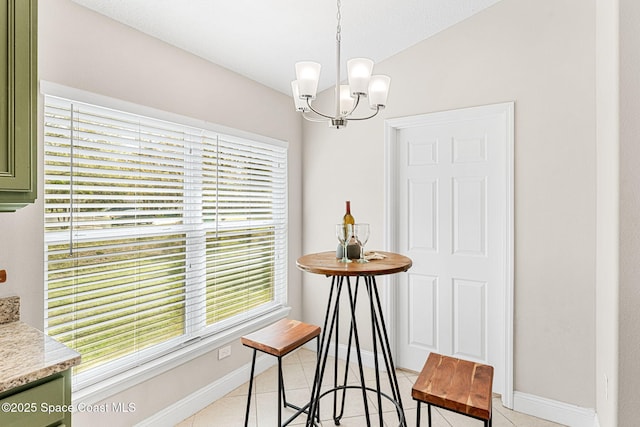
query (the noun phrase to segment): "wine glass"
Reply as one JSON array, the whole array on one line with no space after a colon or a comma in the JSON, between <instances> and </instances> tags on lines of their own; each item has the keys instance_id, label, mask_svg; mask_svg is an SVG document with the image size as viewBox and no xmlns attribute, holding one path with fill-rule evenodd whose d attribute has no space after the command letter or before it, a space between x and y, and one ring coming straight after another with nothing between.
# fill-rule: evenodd
<instances>
[{"instance_id":1,"label":"wine glass","mask_svg":"<svg viewBox=\"0 0 640 427\"><path fill-rule=\"evenodd\" d=\"M364 258L364 247L368 240L370 235L370 228L369 224L363 223L358 223L360 224L355 224L354 229L354 235L359 244L360 248L360 258L356 261L360 263L365 263L370 262Z\"/></svg>"},{"instance_id":2,"label":"wine glass","mask_svg":"<svg viewBox=\"0 0 640 427\"><path fill-rule=\"evenodd\" d=\"M339 262L344 263L349 263L353 262L347 257L347 246L350 239L353 233L353 225L349 224L345 224L339 223L341 224L336 224L336 235L342 246L343 250L343 255Z\"/></svg>"}]
</instances>

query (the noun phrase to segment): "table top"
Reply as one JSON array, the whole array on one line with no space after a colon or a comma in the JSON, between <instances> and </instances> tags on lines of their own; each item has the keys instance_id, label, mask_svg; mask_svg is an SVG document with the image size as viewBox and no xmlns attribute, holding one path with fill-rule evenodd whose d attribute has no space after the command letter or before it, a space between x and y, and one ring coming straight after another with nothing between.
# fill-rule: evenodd
<instances>
[{"instance_id":1,"label":"table top","mask_svg":"<svg viewBox=\"0 0 640 427\"><path fill-rule=\"evenodd\" d=\"M304 271L331 276L360 276L381 275L390 274L407 271L412 265L412 260L405 256L395 253L376 251L377 253L385 256L385 259L373 260L367 263L359 263L355 261L351 263L341 263L336 257L336 251L326 251L328 252L315 253L302 256L297 261L297 267Z\"/></svg>"}]
</instances>

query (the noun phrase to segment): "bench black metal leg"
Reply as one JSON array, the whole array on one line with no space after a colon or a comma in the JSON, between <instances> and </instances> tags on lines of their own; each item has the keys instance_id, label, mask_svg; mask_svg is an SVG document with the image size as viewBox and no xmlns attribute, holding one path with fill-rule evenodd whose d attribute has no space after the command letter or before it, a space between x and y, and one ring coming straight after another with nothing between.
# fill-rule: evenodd
<instances>
[{"instance_id":1,"label":"bench black metal leg","mask_svg":"<svg viewBox=\"0 0 640 427\"><path fill-rule=\"evenodd\" d=\"M253 382L255 368L256 354L257 352L254 348L253 353L251 371L250 377L249 388L248 392L247 405L245 417L245 421L244 426L247 427L248 425L248 421L250 410L251 399Z\"/></svg>"},{"instance_id":2,"label":"bench black metal leg","mask_svg":"<svg viewBox=\"0 0 640 427\"><path fill-rule=\"evenodd\" d=\"M416 400L417 404L416 414L417 418L416 425L418 427L420 427L421 423L421 402L422 401ZM428 419L428 423L429 427L433 426L432 425L431 412L431 405L427 404Z\"/></svg>"},{"instance_id":3,"label":"bench black metal leg","mask_svg":"<svg viewBox=\"0 0 640 427\"><path fill-rule=\"evenodd\" d=\"M287 402L282 365L282 357L278 357L278 426L284 427L288 425L302 413L311 414L311 404L309 403L301 407L299 407L291 403ZM244 427L248 427L248 422L250 410L253 384L254 380L257 349L253 349L253 354L251 368L251 372L245 417ZM283 424L282 423L282 408L288 407L298 411L293 415ZM314 423L313 419L317 420L319 423L319 403L316 407L317 414L313 417L311 423ZM319 354L320 348L320 335L317 338L317 354Z\"/></svg>"},{"instance_id":4,"label":"bench black metal leg","mask_svg":"<svg viewBox=\"0 0 640 427\"><path fill-rule=\"evenodd\" d=\"M283 380L282 373L282 366L281 357L278 357L278 369L279 373L278 378L278 389L279 387L278 394L278 422L277 426L281 426L282 406L282 402L284 394ZM286 404L286 398L285 401Z\"/></svg>"},{"instance_id":5,"label":"bench black metal leg","mask_svg":"<svg viewBox=\"0 0 640 427\"><path fill-rule=\"evenodd\" d=\"M300 407L287 401L285 392L284 379L281 373L282 383L282 395L284 403L284 408L288 407L297 411L286 421L280 426L285 427L287 426L297 418L300 414L304 413L309 415L311 410L311 403L307 403L305 406ZM317 346L316 353L318 357L320 348L320 336L317 336ZM312 417L319 422L320 420L319 415ZM318 415L319 413L319 402L318 404Z\"/></svg>"}]
</instances>

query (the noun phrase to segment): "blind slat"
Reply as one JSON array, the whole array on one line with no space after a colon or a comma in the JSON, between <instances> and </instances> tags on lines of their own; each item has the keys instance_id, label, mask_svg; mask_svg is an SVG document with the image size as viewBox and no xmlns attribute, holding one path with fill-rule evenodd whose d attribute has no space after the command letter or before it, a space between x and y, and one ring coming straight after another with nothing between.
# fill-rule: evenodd
<instances>
[{"instance_id":1,"label":"blind slat","mask_svg":"<svg viewBox=\"0 0 640 427\"><path fill-rule=\"evenodd\" d=\"M118 373L158 356L193 337L214 332L249 319L256 310L274 309L286 302L287 151L284 145L217 133L207 128L198 128L46 95L45 100L45 192L46 333L82 353L82 364L74 369L74 387L88 386L104 372Z\"/></svg>"}]
</instances>

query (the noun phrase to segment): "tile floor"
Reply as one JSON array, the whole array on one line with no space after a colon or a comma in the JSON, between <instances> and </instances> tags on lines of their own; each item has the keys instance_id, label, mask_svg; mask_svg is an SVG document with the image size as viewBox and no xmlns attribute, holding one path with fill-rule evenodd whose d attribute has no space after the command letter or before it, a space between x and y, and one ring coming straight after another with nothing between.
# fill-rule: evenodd
<instances>
[{"instance_id":1,"label":"tile floor","mask_svg":"<svg viewBox=\"0 0 640 427\"><path fill-rule=\"evenodd\" d=\"M237 389L180 423L175 427L243 427L248 387L248 382ZM295 404L300 404L308 400L315 370L315 353L304 348L292 353L283 359L283 371L287 400ZM277 367L273 366L255 379L249 426L256 427L274 427L277 423ZM493 400L493 427L551 427L560 425L503 408L498 397ZM363 401L359 390L350 389L347 394L345 413L340 425L344 427L359 427L366 426ZM411 397L411 388L417 376L414 372L398 370L397 374L408 426L416 426L416 403ZM444 410L434 408L432 415L434 427L481 427L483 422ZM321 419L323 427L334 426L331 418L332 398L328 396L321 401ZM391 403L383 401L385 426L391 427L399 425L394 407ZM348 384L358 384L358 367L352 364L348 371ZM323 383L330 384L333 377L333 360L329 359ZM375 386L375 375L372 369L365 368L365 375L368 385ZM377 413L377 400L372 392L369 398L369 413ZM306 419L304 414L294 420L290 425L304 425ZM422 426L427 426L427 415L426 406L422 406ZM283 413L283 420L287 420L293 411L287 408ZM339 373L344 374L345 365L344 361L339 361ZM372 425L378 426L378 416L371 418ZM389 389L387 380L385 386Z\"/></svg>"}]
</instances>

